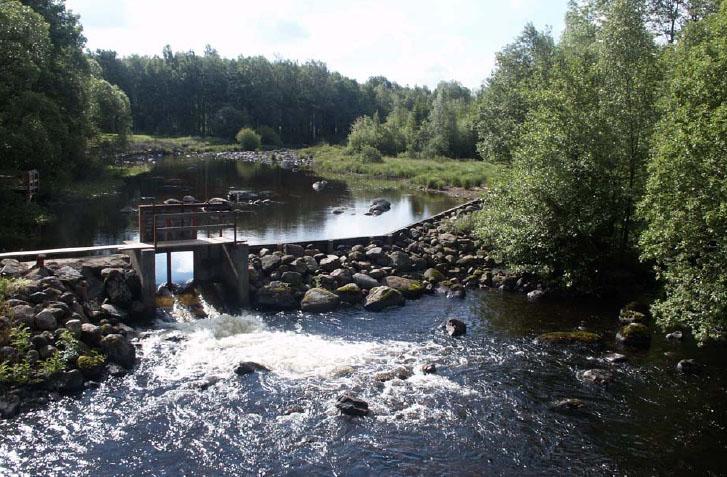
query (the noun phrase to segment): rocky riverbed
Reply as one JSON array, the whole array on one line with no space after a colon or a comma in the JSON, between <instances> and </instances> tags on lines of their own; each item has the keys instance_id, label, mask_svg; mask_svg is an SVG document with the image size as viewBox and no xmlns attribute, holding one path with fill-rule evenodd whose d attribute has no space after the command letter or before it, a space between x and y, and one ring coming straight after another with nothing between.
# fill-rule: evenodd
<instances>
[{"instance_id":1,"label":"rocky riverbed","mask_svg":"<svg viewBox=\"0 0 727 477\"><path fill-rule=\"evenodd\" d=\"M439 216L436 220L424 222L398 232L389 239L379 239L346 245L324 252L313 245L285 244L278 251L263 247L249 256L249 268L252 302L261 309L284 310L300 309L304 311L325 312L341 307L361 306L368 311L380 311L386 308L405 305L406 300L415 300L438 289L453 298L463 298L467 289L484 288L497 288L528 293L535 299L546 293L541 284L513 274L499 267L484 248L482 243L468 232L457 232L456 222L480 208L476 202Z\"/></svg>"},{"instance_id":2,"label":"rocky riverbed","mask_svg":"<svg viewBox=\"0 0 727 477\"><path fill-rule=\"evenodd\" d=\"M0 275L11 279L5 302L0 313L0 416L7 418L68 393L74 393L94 384L108 376L122 376L135 365L136 355L133 340L136 334L129 323L144 317L148 312L140 301L141 285L127 258L121 255L73 260L40 261L35 264L22 263L15 260L2 260Z\"/></svg>"}]
</instances>

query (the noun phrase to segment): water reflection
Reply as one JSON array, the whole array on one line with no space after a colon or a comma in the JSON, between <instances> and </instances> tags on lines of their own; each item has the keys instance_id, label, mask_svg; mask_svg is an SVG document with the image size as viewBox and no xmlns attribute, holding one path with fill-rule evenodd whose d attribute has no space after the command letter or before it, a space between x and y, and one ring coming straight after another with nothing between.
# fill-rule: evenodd
<instances>
[{"instance_id":1,"label":"water reflection","mask_svg":"<svg viewBox=\"0 0 727 477\"><path fill-rule=\"evenodd\" d=\"M77 203L57 203L51 209L56 220L45 226L32 242L18 243L16 248L35 248L114 244L129 240L138 240L137 214L132 209L152 197L159 202L169 198L181 199L185 195L192 195L200 200L225 196L231 188L257 192L270 191L273 205L252 207L240 222L239 237L253 243L272 243L383 234L454 206L458 201L441 194L429 194L421 192L407 193L394 189L383 191L369 190L366 186L351 188L345 182L329 181L329 186L323 192L314 192L311 186L318 178L308 172L288 170L264 164L255 164L232 160L193 157L189 158L166 158L158 162L150 172L129 179L121 190ZM365 216L371 201L378 197L384 197L392 203L391 211L377 217ZM335 208L344 208L344 212L338 215L331 213Z\"/></svg>"}]
</instances>

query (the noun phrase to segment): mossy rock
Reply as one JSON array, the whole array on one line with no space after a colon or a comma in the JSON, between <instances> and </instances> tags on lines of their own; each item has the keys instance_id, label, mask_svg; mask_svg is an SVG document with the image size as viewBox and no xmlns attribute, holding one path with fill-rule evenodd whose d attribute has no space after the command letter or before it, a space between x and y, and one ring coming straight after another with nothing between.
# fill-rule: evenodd
<instances>
[{"instance_id":1,"label":"mossy rock","mask_svg":"<svg viewBox=\"0 0 727 477\"><path fill-rule=\"evenodd\" d=\"M365 309L371 311L379 311L392 306L403 306L405 302L404 296L399 291L387 286L381 286L372 289L366 298Z\"/></svg>"},{"instance_id":2,"label":"mossy rock","mask_svg":"<svg viewBox=\"0 0 727 477\"><path fill-rule=\"evenodd\" d=\"M99 379L103 374L104 370L104 366L106 359L103 355L98 354L96 355L82 355L77 358L76 365L86 379Z\"/></svg>"},{"instance_id":3,"label":"mossy rock","mask_svg":"<svg viewBox=\"0 0 727 477\"><path fill-rule=\"evenodd\" d=\"M360 287L354 283L350 283L340 287L336 289L336 294L340 297L342 301L353 304L358 303L362 300L363 295Z\"/></svg>"},{"instance_id":4,"label":"mossy rock","mask_svg":"<svg viewBox=\"0 0 727 477\"><path fill-rule=\"evenodd\" d=\"M631 323L621 328L616 337L617 341L627 346L640 347L645 348L650 345L651 335L648 327L640 323Z\"/></svg>"},{"instance_id":5,"label":"mossy rock","mask_svg":"<svg viewBox=\"0 0 727 477\"><path fill-rule=\"evenodd\" d=\"M593 344L601 342L602 337L598 334L586 331L570 331L568 332L551 332L542 334L537 337L536 341L541 343L558 344Z\"/></svg>"},{"instance_id":6,"label":"mossy rock","mask_svg":"<svg viewBox=\"0 0 727 477\"><path fill-rule=\"evenodd\" d=\"M646 324L648 321L648 316L640 311L622 309L619 316L619 321L623 324L637 323Z\"/></svg>"},{"instance_id":7,"label":"mossy rock","mask_svg":"<svg viewBox=\"0 0 727 477\"><path fill-rule=\"evenodd\" d=\"M406 298L411 299L419 298L425 291L425 287L421 281L395 276L389 276L384 278L384 283L385 285L398 291Z\"/></svg>"}]
</instances>

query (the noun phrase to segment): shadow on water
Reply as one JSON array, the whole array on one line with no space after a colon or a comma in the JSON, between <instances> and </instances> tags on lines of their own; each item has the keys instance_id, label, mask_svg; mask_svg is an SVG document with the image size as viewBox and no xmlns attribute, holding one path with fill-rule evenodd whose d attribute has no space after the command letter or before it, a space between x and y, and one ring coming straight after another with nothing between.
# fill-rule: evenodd
<instances>
[{"instance_id":1,"label":"shadow on water","mask_svg":"<svg viewBox=\"0 0 727 477\"><path fill-rule=\"evenodd\" d=\"M522 296L492 292L473 292L464 300L449 300L439 295L408 303L405 307L374 314L351 308L317 316L299 312L220 314L208 307L210 319L196 321L177 313L144 332L140 341L141 360L134 373L9 421L0 423L0 460L9 472L49 473L69 471L107 475L164 474L420 475L504 475L720 474L725 464L727 409L723 398L727 381L718 350L696 350L692 343L671 344L656 336L649 352L624 351L629 362L611 365L602 358L615 347L616 311L595 303L530 303ZM583 324L607 337L601 347L550 347L532 341L541 332L574 328ZM336 396L348 390L370 403L373 415L362 420L339 416L333 406ZM583 370L602 367L614 373L614 382L604 386L585 383L578 377ZM680 375L673 369L678 359L696 354L706 368L697 376ZM444 320L453 316L467 322L468 334L458 340L447 337L441 328ZM236 377L231 368L239 361L254 361L269 367L271 372ZM377 382L376 373L406 365L415 372L409 379ZM577 397L586 403L581 411L557 412L550 407L554 400ZM424 376L419 369L423 363L435 363L438 373Z\"/></svg>"},{"instance_id":2,"label":"shadow on water","mask_svg":"<svg viewBox=\"0 0 727 477\"><path fill-rule=\"evenodd\" d=\"M159 160L149 172L128 179L120 190L76 202L51 205L51 212L55 220L45 226L32 243L22 244L24 248L39 248L113 244L138 239L137 215L133 210L140 204L152 198L158 202L171 198L179 199L189 194L200 200L226 196L229 190L236 189L270 193L273 203L249 208L240 225L240 236L252 243L272 243L383 234L455 206L458 200L443 195L418 192L406 192L396 189L373 191L363 187L350 188L345 182L332 181L324 191L317 193L310 187L318 178L306 171L292 170L270 165L225 159L196 157L178 158L169 157ZM378 217L365 216L372 199L382 195L392 203L392 210ZM336 215L331 212L337 208L343 208L343 213Z\"/></svg>"}]
</instances>

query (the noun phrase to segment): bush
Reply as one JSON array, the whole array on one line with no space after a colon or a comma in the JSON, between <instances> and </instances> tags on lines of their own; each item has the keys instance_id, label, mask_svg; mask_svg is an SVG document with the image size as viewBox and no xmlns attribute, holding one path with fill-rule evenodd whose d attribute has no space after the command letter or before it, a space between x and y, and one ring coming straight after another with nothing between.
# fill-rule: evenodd
<instances>
[{"instance_id":1,"label":"bush","mask_svg":"<svg viewBox=\"0 0 727 477\"><path fill-rule=\"evenodd\" d=\"M257 129L257 133L258 133L261 139L261 144L268 146L273 146L278 147L282 146L282 141L278 133L272 128L268 126L262 126Z\"/></svg>"},{"instance_id":2,"label":"bush","mask_svg":"<svg viewBox=\"0 0 727 477\"><path fill-rule=\"evenodd\" d=\"M236 141L240 144L242 150L249 151L256 150L260 148L261 144L261 136L253 130L249 128L243 128L238 131L235 137Z\"/></svg>"},{"instance_id":3,"label":"bush","mask_svg":"<svg viewBox=\"0 0 727 477\"><path fill-rule=\"evenodd\" d=\"M396 155L405 150L405 137L393 125L381 123L377 113L372 117L363 116L357 119L352 126L348 139L348 146L351 151L358 153L362 152L363 148L367 146L377 149L381 153L387 155Z\"/></svg>"},{"instance_id":4,"label":"bush","mask_svg":"<svg viewBox=\"0 0 727 477\"><path fill-rule=\"evenodd\" d=\"M367 163L382 163L383 159L381 154L378 149L370 146L363 146L361 149L360 155L362 162Z\"/></svg>"}]
</instances>

